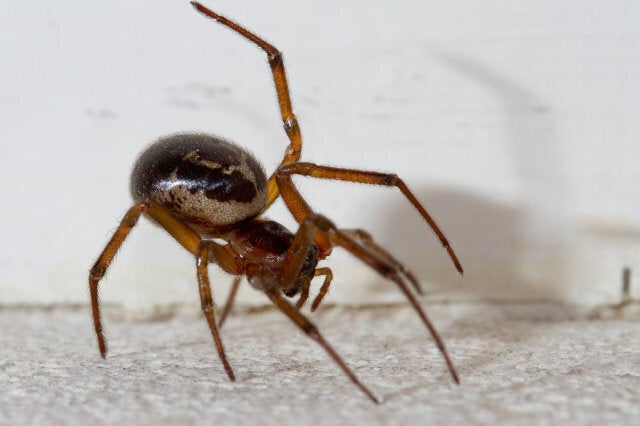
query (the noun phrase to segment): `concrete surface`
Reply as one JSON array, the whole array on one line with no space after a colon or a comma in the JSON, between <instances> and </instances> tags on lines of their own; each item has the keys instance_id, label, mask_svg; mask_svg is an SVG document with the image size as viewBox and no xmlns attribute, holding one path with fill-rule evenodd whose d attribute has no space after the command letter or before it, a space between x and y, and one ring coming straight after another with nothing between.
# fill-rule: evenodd
<instances>
[{"instance_id":1,"label":"concrete surface","mask_svg":"<svg viewBox=\"0 0 640 426\"><path fill-rule=\"evenodd\" d=\"M463 382L456 387L446 372L441 357L412 310L404 304L354 308L329 306L312 316L322 332L383 403L377 407L361 394L314 343L297 331L280 313L272 309L235 311L222 333L238 382L231 383L222 370L204 321L193 306L174 307L154 312L136 313L105 307L105 323L110 349L106 362L98 357L88 308L5 308L0 310L0 424L281 424L598 424L632 424L640 418L640 338L637 306L632 304L624 312L602 307L598 312L556 304L425 304L431 317L444 338Z\"/></svg>"}]
</instances>

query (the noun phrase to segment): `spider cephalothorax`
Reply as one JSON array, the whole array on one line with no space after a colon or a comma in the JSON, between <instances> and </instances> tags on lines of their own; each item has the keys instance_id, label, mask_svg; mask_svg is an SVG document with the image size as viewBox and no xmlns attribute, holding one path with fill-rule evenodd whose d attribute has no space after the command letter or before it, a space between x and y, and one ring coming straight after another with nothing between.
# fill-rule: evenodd
<instances>
[{"instance_id":1,"label":"spider cephalothorax","mask_svg":"<svg viewBox=\"0 0 640 426\"><path fill-rule=\"evenodd\" d=\"M236 380L226 356L214 314L214 304L208 276L208 263L214 263L236 278L220 319L221 324L229 311L241 277L245 276L253 287L261 291L306 334L319 343L350 379L374 402L379 402L368 388L364 386L333 348L300 310L308 299L312 279L320 275L325 279L311 306L311 312L317 308L326 294L333 276L329 267L318 267L318 262L328 257L334 247L342 247L386 278L394 282L405 295L433 337L454 380L458 382L457 374L442 341L409 287L420 293L420 288L413 274L362 230L339 229L326 217L314 212L293 184L292 175L396 187L402 192L429 225L445 248L460 273L462 268L453 250L435 222L398 175L325 166L299 161L302 144L300 129L292 108L281 54L276 48L239 25L193 1L194 7L203 14L230 28L257 45L266 52L273 75L284 128L289 140L282 163L268 179L258 161L247 150L219 137L198 133L180 133L161 138L143 151L134 166L131 178L131 192L134 202L91 270L89 280L94 325L101 355L105 358L107 349L102 327L98 294L98 285L119 248L141 215L145 215L169 233L187 250L195 256L202 310L208 323L221 360L229 379ZM300 226L296 232L291 232L279 223L259 217L280 196ZM297 303L293 305L285 298L299 296Z\"/></svg>"}]
</instances>

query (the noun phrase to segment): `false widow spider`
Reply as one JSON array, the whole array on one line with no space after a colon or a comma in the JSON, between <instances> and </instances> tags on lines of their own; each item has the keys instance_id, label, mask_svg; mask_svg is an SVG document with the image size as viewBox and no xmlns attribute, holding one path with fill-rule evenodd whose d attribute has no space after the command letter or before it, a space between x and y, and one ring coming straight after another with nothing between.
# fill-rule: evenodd
<instances>
[{"instance_id":1,"label":"false widow spider","mask_svg":"<svg viewBox=\"0 0 640 426\"><path fill-rule=\"evenodd\" d=\"M207 321L221 361L230 380L236 380L227 358L214 315L214 306L207 268L209 263L215 263L223 270L236 277L222 316L226 316L241 278L245 276L251 286L260 291L299 328L322 347L352 382L374 402L378 399L357 377L333 348L300 310L308 298L311 279L323 275L324 282L311 307L312 312L320 304L332 280L331 269L317 266L318 262L328 257L333 247L342 247L386 278L394 282L404 294L434 339L455 382L460 383L456 371L441 339L407 284L420 294L420 286L412 273L362 230L339 229L326 217L313 211L292 182L293 175L395 187L400 190L433 230L461 274L463 270L451 246L435 222L400 178L394 174L330 167L300 161L302 142L300 128L293 112L281 53L272 45L243 27L195 2L191 2L197 11L236 32L259 47L267 54L273 77L283 123L289 142L282 163L267 180L261 165L248 151L222 138L201 133L179 133L160 138L142 152L132 170L130 189L134 202L90 271L89 283L93 320L101 357L105 358L107 350L100 313L98 285L118 250L142 214L165 230L195 257L202 311ZM279 223L259 217L280 196L300 226L293 234ZM293 305L284 298L298 296L297 304Z\"/></svg>"}]
</instances>

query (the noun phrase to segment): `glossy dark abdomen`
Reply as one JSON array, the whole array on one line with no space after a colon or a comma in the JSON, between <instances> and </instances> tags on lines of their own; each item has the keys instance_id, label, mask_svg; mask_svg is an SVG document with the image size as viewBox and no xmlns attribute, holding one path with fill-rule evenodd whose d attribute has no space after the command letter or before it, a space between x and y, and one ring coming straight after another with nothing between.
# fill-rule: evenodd
<instances>
[{"instance_id":1,"label":"glossy dark abdomen","mask_svg":"<svg viewBox=\"0 0 640 426\"><path fill-rule=\"evenodd\" d=\"M196 133L174 134L160 139L143 151L136 162L132 171L130 191L135 201L151 199L165 206L177 216L201 232L216 233L219 228L234 224L259 214L264 210L266 203L266 177L260 164L249 152L230 142L214 136Z\"/></svg>"}]
</instances>

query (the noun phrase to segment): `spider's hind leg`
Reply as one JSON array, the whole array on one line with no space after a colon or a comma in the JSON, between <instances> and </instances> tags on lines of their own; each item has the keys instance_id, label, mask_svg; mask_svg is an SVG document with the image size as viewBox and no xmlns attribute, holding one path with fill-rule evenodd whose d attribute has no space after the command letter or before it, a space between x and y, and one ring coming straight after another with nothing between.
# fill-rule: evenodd
<instances>
[{"instance_id":1,"label":"spider's hind leg","mask_svg":"<svg viewBox=\"0 0 640 426\"><path fill-rule=\"evenodd\" d=\"M223 325L233 306L238 289L240 284L242 280L242 276L236 276L233 281L232 286L222 311L218 322L218 326L220 329Z\"/></svg>"},{"instance_id":2,"label":"spider's hind leg","mask_svg":"<svg viewBox=\"0 0 640 426\"><path fill-rule=\"evenodd\" d=\"M217 252L221 250L221 246L213 241L208 241L204 240L200 242L196 255L196 259L197 275L202 311L208 323L219 357L228 376L231 381L235 381L235 376L231 367L228 362L224 348L214 316L214 305L212 293L208 276L208 265L211 258L215 258Z\"/></svg>"},{"instance_id":3,"label":"spider's hind leg","mask_svg":"<svg viewBox=\"0 0 640 426\"><path fill-rule=\"evenodd\" d=\"M393 265L397 272L398 272L405 276L418 294L423 295L424 293L422 288L419 282L413 273L403 264L394 257L385 249L375 242L369 233L361 229L356 229L348 230L342 229L341 231L346 235L350 237L365 247L377 254L381 258L385 260L389 265Z\"/></svg>"},{"instance_id":4,"label":"spider's hind leg","mask_svg":"<svg viewBox=\"0 0 640 426\"><path fill-rule=\"evenodd\" d=\"M441 338L414 295L409 289L404 279L396 261L389 255L391 261L378 253L370 247L379 247L377 244L370 242L368 247L349 235L350 231L345 232L339 229L326 217L315 213L310 213L303 223L311 223L326 237L333 246L339 246L348 251L381 275L394 282L403 293L419 316L431 335L442 355L449 371L455 382L459 384L459 378L452 361ZM380 248L385 253L387 252Z\"/></svg>"},{"instance_id":5,"label":"spider's hind leg","mask_svg":"<svg viewBox=\"0 0 640 426\"><path fill-rule=\"evenodd\" d=\"M325 258L333 246L341 246L384 277L394 282L405 295L428 330L440 351L455 382L459 384L459 378L442 340L414 295L409 289L403 278L403 274L398 269L398 263L389 255L391 261L378 253L370 247L362 244L337 228L329 219L314 212L296 188L291 178L292 173L315 177L373 184L396 186L405 194L422 215L439 237L457 268L462 274L462 268L448 242L431 217L397 176L357 170L339 169L307 163L293 163L279 167L276 173L277 180L282 198L290 211L301 224L305 226L313 225L318 231L314 238L320 252L320 258Z\"/></svg>"}]
</instances>

